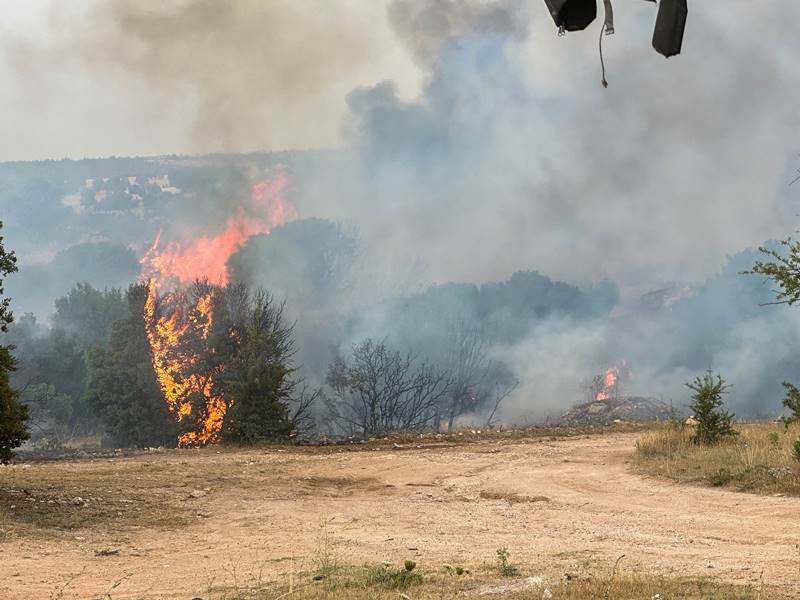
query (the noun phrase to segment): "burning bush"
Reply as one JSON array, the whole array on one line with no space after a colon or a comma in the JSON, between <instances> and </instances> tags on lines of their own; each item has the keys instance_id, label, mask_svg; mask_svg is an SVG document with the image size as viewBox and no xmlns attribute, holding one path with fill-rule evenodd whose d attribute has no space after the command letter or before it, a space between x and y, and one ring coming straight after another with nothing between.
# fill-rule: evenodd
<instances>
[{"instance_id":1,"label":"burning bush","mask_svg":"<svg viewBox=\"0 0 800 600\"><path fill-rule=\"evenodd\" d=\"M201 445L221 440L251 443L260 440L285 438L299 426L316 395L300 393L301 381L295 377L293 328L284 322L284 307L263 290L252 292L241 283L222 287L199 281L183 292L173 292L160 298L150 285L144 312L148 338L152 352L152 364L163 395L164 403L180 425L180 445Z\"/></svg>"}]
</instances>

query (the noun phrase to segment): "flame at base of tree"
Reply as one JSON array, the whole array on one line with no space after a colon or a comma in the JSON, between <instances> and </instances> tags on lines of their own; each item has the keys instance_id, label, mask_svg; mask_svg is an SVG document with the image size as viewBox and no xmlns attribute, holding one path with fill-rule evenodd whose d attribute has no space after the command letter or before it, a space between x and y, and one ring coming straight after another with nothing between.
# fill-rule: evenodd
<instances>
[{"instance_id":1,"label":"flame at base of tree","mask_svg":"<svg viewBox=\"0 0 800 600\"><path fill-rule=\"evenodd\" d=\"M200 396L204 401L203 413L195 430L184 433L179 437L179 446L203 445L217 441L224 419L227 406L222 398L213 393L213 377L201 378L195 375L186 375L198 360L196 356L182 356L177 350L182 338L192 326L197 327L203 339L207 339L213 318L213 291L202 295L190 309L186 312L186 297L176 293L168 294L159 300L156 287L152 281L148 283L148 295L145 307L145 325L153 356L153 365L159 385L171 412L180 423L192 418L195 411L191 400ZM158 314L159 303L174 305L171 314L167 316Z\"/></svg>"}]
</instances>

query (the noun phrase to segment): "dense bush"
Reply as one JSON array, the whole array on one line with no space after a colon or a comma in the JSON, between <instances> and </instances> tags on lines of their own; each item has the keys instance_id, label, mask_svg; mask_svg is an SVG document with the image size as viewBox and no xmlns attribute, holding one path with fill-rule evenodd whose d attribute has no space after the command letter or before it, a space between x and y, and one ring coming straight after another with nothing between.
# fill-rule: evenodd
<instances>
[{"instance_id":1,"label":"dense bush","mask_svg":"<svg viewBox=\"0 0 800 600\"><path fill-rule=\"evenodd\" d=\"M141 447L165 445L175 445L177 437L176 424L169 412L153 368L152 357L143 317L147 289L144 284L130 286L126 296L128 311L127 317L113 324L109 347L97 347L88 354L88 379L87 400L93 412L101 421L116 445Z\"/></svg>"},{"instance_id":2,"label":"dense bush","mask_svg":"<svg viewBox=\"0 0 800 600\"><path fill-rule=\"evenodd\" d=\"M714 376L710 370L702 377L698 377L692 382L686 383L686 386L694 392L690 406L697 423L693 438L696 443L713 444L726 437L735 436L736 432L733 428L734 415L724 410L722 396L729 388L720 375Z\"/></svg>"},{"instance_id":3,"label":"dense bush","mask_svg":"<svg viewBox=\"0 0 800 600\"><path fill-rule=\"evenodd\" d=\"M242 312L232 315L230 326L225 334L233 339L233 345L218 387L229 407L227 411L222 433L224 440L249 443L265 440L285 439L293 430L291 403L299 382L294 378L295 370L291 362L294 353L292 328L284 322L283 313L285 308L264 291L258 291L251 295L242 290L237 293L245 295Z\"/></svg>"}]
</instances>

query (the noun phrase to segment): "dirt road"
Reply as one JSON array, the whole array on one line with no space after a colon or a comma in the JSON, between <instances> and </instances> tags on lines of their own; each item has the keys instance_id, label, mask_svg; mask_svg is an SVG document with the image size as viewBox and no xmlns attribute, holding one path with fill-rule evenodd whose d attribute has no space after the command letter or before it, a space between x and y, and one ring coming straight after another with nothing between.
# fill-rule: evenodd
<instances>
[{"instance_id":1,"label":"dirt road","mask_svg":"<svg viewBox=\"0 0 800 600\"><path fill-rule=\"evenodd\" d=\"M493 561L496 548L507 547L512 561L556 577L568 571L603 568L624 553L622 568L670 574L712 576L728 581L778 584L788 590L799 583L800 499L765 497L676 485L633 475L624 464L637 435L625 433L564 439L492 440L471 445L434 449L409 447L358 452L315 452L286 449L228 452L170 452L159 455L61 465L34 464L25 471L25 477L50 477L55 467L82 477L92 471L145 467L166 474L152 493L167 493L187 509L189 524L176 528L90 526L55 535L12 535L0 543L0 597L13 599L96 598L124 577L112 598L210 598L209 586L242 584L250 577L270 579L313 567L314 558L326 553L344 564L413 558L422 566L437 567L445 563L475 565ZM124 482L126 486L144 485L145 477ZM98 550L109 550L112 555L97 555Z\"/></svg>"}]
</instances>

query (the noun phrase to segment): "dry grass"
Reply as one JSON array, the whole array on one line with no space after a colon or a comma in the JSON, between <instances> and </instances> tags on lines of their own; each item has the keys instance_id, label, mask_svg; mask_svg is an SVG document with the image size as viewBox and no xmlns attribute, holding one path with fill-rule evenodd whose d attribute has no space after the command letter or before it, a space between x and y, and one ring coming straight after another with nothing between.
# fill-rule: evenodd
<instances>
[{"instance_id":1,"label":"dry grass","mask_svg":"<svg viewBox=\"0 0 800 600\"><path fill-rule=\"evenodd\" d=\"M277 600L283 598L298 600L360 600L435 599L439 600L476 597L497 597L506 600L528 600L548 597L557 600L638 600L646 599L727 600L754 600L786 598L778 590L726 584L709 579L670 578L610 572L602 576L584 576L570 580L559 576L545 577L540 584L527 584L527 577L537 575L524 573L516 578L501 578L489 568L483 567L476 573L469 570L459 576L452 570L420 571L415 579L405 583L384 574L403 572L402 566L367 565L362 567L339 567L324 579L314 580L314 572L294 575L291 591L287 584L260 585L256 588L219 590L210 595L215 600Z\"/></svg>"},{"instance_id":2,"label":"dry grass","mask_svg":"<svg viewBox=\"0 0 800 600\"><path fill-rule=\"evenodd\" d=\"M293 492L280 462L258 463L255 459L245 458L234 461L212 449L202 451L176 450L127 457L62 461L46 461L0 467L0 542L11 537L46 537L87 532L120 531L134 528L175 529L203 517L204 506L215 490L225 488L254 489L261 485L266 472L275 484L274 493L288 495ZM326 484L310 481L309 486Z\"/></svg>"},{"instance_id":3,"label":"dry grass","mask_svg":"<svg viewBox=\"0 0 800 600\"><path fill-rule=\"evenodd\" d=\"M677 424L671 424L644 434L637 443L633 464L640 473L668 478L681 482L719 486L746 492L800 496L800 462L792 456L792 446L800 436L800 426L796 425L786 428L780 424L757 423L737 425L738 436L715 445L709 446L694 444L691 440L692 428Z\"/></svg>"},{"instance_id":4,"label":"dry grass","mask_svg":"<svg viewBox=\"0 0 800 600\"><path fill-rule=\"evenodd\" d=\"M0 539L17 535L48 535L63 532L106 527L123 528L134 526L157 527L176 527L185 524L184 511L168 480L175 479L167 470L151 463L112 464L94 465L89 468L71 468L67 465L54 463L22 467L4 467L0 494Z\"/></svg>"}]
</instances>

